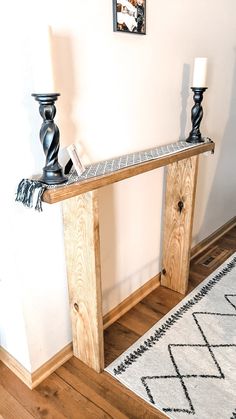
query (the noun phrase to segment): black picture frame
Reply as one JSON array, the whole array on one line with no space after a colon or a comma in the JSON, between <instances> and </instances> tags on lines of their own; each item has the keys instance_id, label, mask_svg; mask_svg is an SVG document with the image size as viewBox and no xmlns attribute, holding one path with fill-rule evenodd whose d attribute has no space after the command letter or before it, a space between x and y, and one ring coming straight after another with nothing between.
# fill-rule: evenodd
<instances>
[{"instance_id":1,"label":"black picture frame","mask_svg":"<svg viewBox=\"0 0 236 419\"><path fill-rule=\"evenodd\" d=\"M113 0L113 30L116 32L130 33L135 34L146 35L146 0Z\"/></svg>"}]
</instances>

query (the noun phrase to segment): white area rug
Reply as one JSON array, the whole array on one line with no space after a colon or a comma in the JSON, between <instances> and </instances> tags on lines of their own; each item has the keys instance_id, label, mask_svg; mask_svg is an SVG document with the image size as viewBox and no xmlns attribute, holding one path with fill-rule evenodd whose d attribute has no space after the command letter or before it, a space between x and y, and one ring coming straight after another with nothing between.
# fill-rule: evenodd
<instances>
[{"instance_id":1,"label":"white area rug","mask_svg":"<svg viewBox=\"0 0 236 419\"><path fill-rule=\"evenodd\" d=\"M105 369L115 378L153 406L162 411L170 418L182 419L190 417L198 419L236 419L236 253L222 265L154 326L142 337L110 365Z\"/></svg>"}]
</instances>

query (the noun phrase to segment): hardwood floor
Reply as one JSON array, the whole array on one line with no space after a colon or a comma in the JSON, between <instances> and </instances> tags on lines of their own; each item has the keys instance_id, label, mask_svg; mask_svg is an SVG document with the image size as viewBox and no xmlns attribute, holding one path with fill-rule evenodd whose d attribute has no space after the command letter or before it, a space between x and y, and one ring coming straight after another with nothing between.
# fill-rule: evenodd
<instances>
[{"instance_id":1,"label":"hardwood floor","mask_svg":"<svg viewBox=\"0 0 236 419\"><path fill-rule=\"evenodd\" d=\"M53 418L57 419L66 418L76 419L97 418L113 418L117 419L126 418L165 418L166 416L156 410L127 389L105 372L98 374L87 367L81 362L73 357L31 392L4 364L0 363L0 419ZM134 342L184 297L161 286L133 308L105 331L105 355L106 365L110 363ZM236 250L236 226L212 245L209 249L192 260L190 272L189 292L212 272Z\"/></svg>"}]
</instances>

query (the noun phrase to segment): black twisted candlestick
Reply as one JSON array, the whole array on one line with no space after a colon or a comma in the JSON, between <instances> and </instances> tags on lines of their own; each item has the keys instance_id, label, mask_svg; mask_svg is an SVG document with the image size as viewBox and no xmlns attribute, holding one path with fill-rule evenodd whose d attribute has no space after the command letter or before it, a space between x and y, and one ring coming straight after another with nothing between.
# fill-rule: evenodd
<instances>
[{"instance_id":1,"label":"black twisted candlestick","mask_svg":"<svg viewBox=\"0 0 236 419\"><path fill-rule=\"evenodd\" d=\"M54 122L54 118L56 114L56 108L54 103L60 95L58 92L53 94L32 94L35 100L39 102L39 111L43 121L40 131L40 138L46 158L46 163L43 169L43 174L40 180L45 183L50 185L53 184L59 184L63 183L67 181L67 177L64 176L62 168L58 161L58 155L60 143L60 135L59 130L57 126Z\"/></svg>"},{"instance_id":2,"label":"black twisted candlestick","mask_svg":"<svg viewBox=\"0 0 236 419\"><path fill-rule=\"evenodd\" d=\"M193 97L194 101L194 105L191 111L191 115L192 129L189 134L189 136L186 140L187 142L192 143L197 143L204 142L204 140L201 135L199 127L203 116L203 109L201 105L202 100L203 98L203 94L207 88L205 87L191 87L194 93Z\"/></svg>"}]
</instances>

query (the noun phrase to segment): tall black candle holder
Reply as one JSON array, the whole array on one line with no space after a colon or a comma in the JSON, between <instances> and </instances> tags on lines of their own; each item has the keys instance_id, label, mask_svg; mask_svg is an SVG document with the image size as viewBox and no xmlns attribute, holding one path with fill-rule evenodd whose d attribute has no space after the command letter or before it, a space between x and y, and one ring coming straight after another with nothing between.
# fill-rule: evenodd
<instances>
[{"instance_id":1,"label":"tall black candle holder","mask_svg":"<svg viewBox=\"0 0 236 419\"><path fill-rule=\"evenodd\" d=\"M64 174L61 166L58 161L58 156L60 144L60 135L59 130L57 126L54 122L54 118L56 114L56 108L54 104L60 94L58 93L54 93L52 94L32 94L35 100L39 102L39 111L43 121L39 134L40 138L43 148L46 159L46 163L43 169L43 173L40 179L43 183L50 185L55 184L60 184L66 182L67 178Z\"/></svg>"},{"instance_id":2,"label":"tall black candle holder","mask_svg":"<svg viewBox=\"0 0 236 419\"><path fill-rule=\"evenodd\" d=\"M200 130L200 125L203 115L203 109L201 105L202 100L203 98L203 94L207 88L208 87L191 87L191 88L194 93L193 97L194 101L194 106L192 107L191 114L192 129L189 134L189 136L186 140L186 142L193 143L199 143L204 142L204 140L201 135Z\"/></svg>"}]
</instances>

